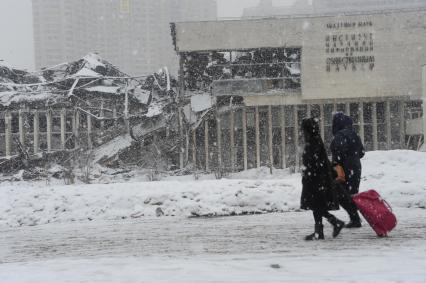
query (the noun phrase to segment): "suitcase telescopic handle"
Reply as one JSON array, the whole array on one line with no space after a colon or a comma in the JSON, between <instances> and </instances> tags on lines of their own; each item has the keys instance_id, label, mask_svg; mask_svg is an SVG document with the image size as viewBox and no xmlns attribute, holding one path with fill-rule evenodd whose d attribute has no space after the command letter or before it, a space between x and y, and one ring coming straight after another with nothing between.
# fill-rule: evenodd
<instances>
[{"instance_id":1,"label":"suitcase telescopic handle","mask_svg":"<svg viewBox=\"0 0 426 283\"><path fill-rule=\"evenodd\" d=\"M383 202L388 208L392 213L393 211L393 209L392 208L386 200L382 199L381 199Z\"/></svg>"}]
</instances>

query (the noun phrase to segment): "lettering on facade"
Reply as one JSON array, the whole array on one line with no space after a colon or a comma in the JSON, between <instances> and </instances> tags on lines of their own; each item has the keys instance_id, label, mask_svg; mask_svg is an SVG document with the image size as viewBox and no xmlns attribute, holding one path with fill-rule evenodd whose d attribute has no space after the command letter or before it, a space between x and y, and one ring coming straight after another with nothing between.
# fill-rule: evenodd
<instances>
[{"instance_id":1,"label":"lettering on facade","mask_svg":"<svg viewBox=\"0 0 426 283\"><path fill-rule=\"evenodd\" d=\"M336 71L336 72L349 70L356 71L360 70L363 71L371 71L375 68L374 46L374 36L372 32L358 32L340 31L341 29L346 28L354 29L368 27L372 27L373 25L371 21L366 21L362 22L347 22L331 23L327 24L327 29L339 30L339 31L331 33L325 36L325 51L327 55L326 64L326 71L329 72Z\"/></svg>"},{"instance_id":2,"label":"lettering on facade","mask_svg":"<svg viewBox=\"0 0 426 283\"><path fill-rule=\"evenodd\" d=\"M365 27L372 27L373 25L372 21L359 21L357 22L341 22L329 23L325 26L329 29L338 29L346 28Z\"/></svg>"}]
</instances>

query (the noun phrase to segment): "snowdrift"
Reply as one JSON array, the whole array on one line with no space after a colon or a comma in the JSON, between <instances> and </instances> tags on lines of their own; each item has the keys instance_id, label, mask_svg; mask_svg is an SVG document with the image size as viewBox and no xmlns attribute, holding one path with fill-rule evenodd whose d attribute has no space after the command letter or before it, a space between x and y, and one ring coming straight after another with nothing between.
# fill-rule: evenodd
<instances>
[{"instance_id":1,"label":"snowdrift","mask_svg":"<svg viewBox=\"0 0 426 283\"><path fill-rule=\"evenodd\" d=\"M168 178L159 182L135 182L111 184L77 185L70 186L58 185L46 186L46 183L8 183L4 182L0 184L0 226L9 227L44 224L56 222L104 220L149 217L170 216L181 217L218 216L291 211L298 210L301 187L300 174L290 174L284 170L275 170L273 175L268 174L269 168L260 169L234 174L227 179L215 180L213 176L200 176L202 180L195 181L193 176ZM426 208L426 154L412 151L390 151L386 152L370 152L363 160L363 178L361 190L376 189L393 207Z\"/></svg>"}]
</instances>

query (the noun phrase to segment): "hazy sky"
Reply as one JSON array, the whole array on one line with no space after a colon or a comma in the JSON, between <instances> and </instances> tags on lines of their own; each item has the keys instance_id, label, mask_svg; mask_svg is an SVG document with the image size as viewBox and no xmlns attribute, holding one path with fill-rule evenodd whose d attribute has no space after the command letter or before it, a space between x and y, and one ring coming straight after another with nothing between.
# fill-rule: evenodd
<instances>
[{"instance_id":1,"label":"hazy sky","mask_svg":"<svg viewBox=\"0 0 426 283\"><path fill-rule=\"evenodd\" d=\"M13 66L21 68L34 69L34 64L33 35L32 28L32 21L31 0L0 0L0 60L4 60ZM257 5L259 0L218 0L218 17L240 17L244 8ZM289 5L296 0L274 0L274 5Z\"/></svg>"}]
</instances>

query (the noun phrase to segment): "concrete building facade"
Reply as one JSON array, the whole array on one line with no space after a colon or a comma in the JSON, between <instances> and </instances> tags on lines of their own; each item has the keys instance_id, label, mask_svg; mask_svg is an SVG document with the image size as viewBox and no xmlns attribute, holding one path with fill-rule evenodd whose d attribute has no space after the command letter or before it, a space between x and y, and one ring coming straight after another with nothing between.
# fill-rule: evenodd
<instances>
[{"instance_id":1,"label":"concrete building facade","mask_svg":"<svg viewBox=\"0 0 426 283\"><path fill-rule=\"evenodd\" d=\"M127 73L140 75L153 72L164 66L169 66L172 72L176 72L178 65L171 41L169 23L173 21L194 20L216 20L217 8L215 0L107 0L32 0L33 12L36 68L41 68L75 60L91 52L96 52L101 56L108 59Z\"/></svg>"},{"instance_id":2,"label":"concrete building facade","mask_svg":"<svg viewBox=\"0 0 426 283\"><path fill-rule=\"evenodd\" d=\"M304 117L315 116L320 119L321 131L326 143L331 141L331 118L334 111L344 111L354 119L355 126L368 150L403 148L407 147L406 120L414 108L421 115L422 83L422 70L426 62L426 9L376 12L348 15L292 17L233 21L176 23L175 28L176 49L181 59L181 76L183 91L187 94L197 90L208 92L222 105L210 122L195 129L194 148L194 162L198 167L211 168L213 160L205 160L215 152L218 156L214 162L216 167L234 170L268 165L278 167L299 166L300 162L301 135L299 130L301 121ZM191 57L207 64L198 64L211 78L200 76L203 70L191 71Z\"/></svg>"}]
</instances>

